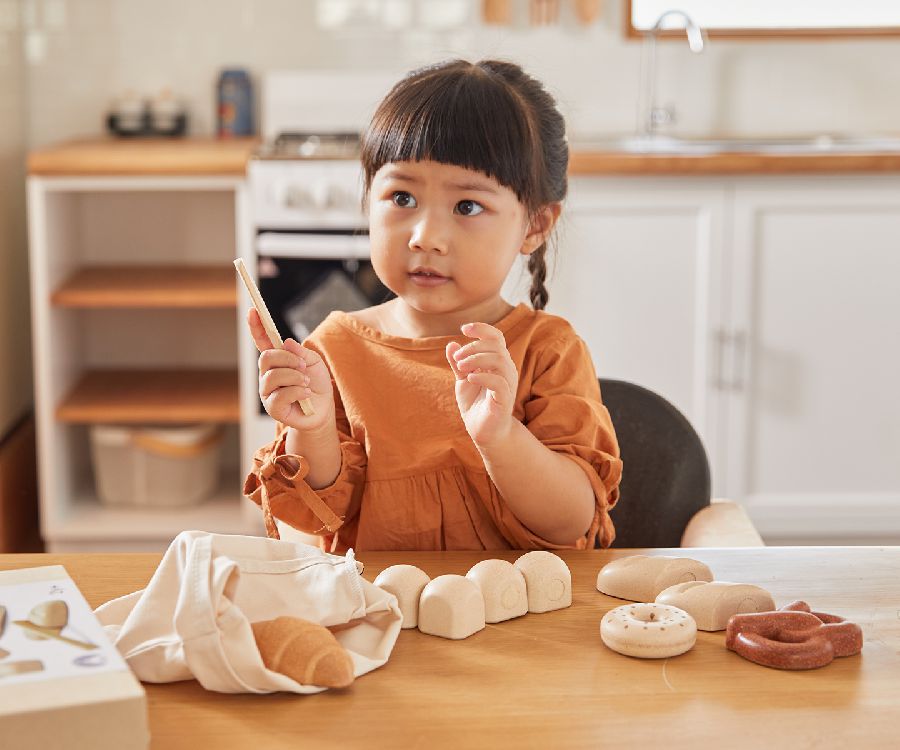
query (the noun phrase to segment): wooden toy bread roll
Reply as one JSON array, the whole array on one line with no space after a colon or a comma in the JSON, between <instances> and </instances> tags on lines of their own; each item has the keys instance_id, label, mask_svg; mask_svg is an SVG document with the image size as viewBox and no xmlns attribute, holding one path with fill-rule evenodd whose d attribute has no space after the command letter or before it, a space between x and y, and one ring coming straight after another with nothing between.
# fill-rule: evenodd
<instances>
[{"instance_id":1,"label":"wooden toy bread roll","mask_svg":"<svg viewBox=\"0 0 900 750\"><path fill-rule=\"evenodd\" d=\"M428 583L422 591L419 607L418 627L421 632L450 639L463 639L485 628L485 608L484 599L478 585L464 576L448 574L439 576Z\"/></svg>"},{"instance_id":2,"label":"wooden toy bread roll","mask_svg":"<svg viewBox=\"0 0 900 750\"><path fill-rule=\"evenodd\" d=\"M572 602L571 572L563 560L555 554L545 551L533 551L520 556L513 565L524 575L527 589L528 603L528 611L532 613L541 613L568 607Z\"/></svg>"},{"instance_id":3,"label":"wooden toy bread roll","mask_svg":"<svg viewBox=\"0 0 900 750\"><path fill-rule=\"evenodd\" d=\"M341 688L350 685L354 679L353 663L349 654L340 644L328 629L315 623L299 618L283 616L271 620L252 623L251 627L264 664L270 670L284 674L301 684L333 688Z\"/></svg>"},{"instance_id":4,"label":"wooden toy bread roll","mask_svg":"<svg viewBox=\"0 0 900 750\"><path fill-rule=\"evenodd\" d=\"M402 629L417 628L420 596L423 590L431 579L425 572L413 565L400 564L388 567L379 574L374 581L374 585L379 587L397 597L399 606L402 616Z\"/></svg>"},{"instance_id":5,"label":"wooden toy bread roll","mask_svg":"<svg viewBox=\"0 0 900 750\"><path fill-rule=\"evenodd\" d=\"M712 571L702 562L688 558L665 556L632 555L612 561L600 570L597 581L597 588L600 592L617 598L650 603L665 589L678 583L690 581L713 581Z\"/></svg>"},{"instance_id":6,"label":"wooden toy bread roll","mask_svg":"<svg viewBox=\"0 0 900 750\"><path fill-rule=\"evenodd\" d=\"M706 631L724 631L731 615L775 611L775 601L770 593L756 585L718 581L709 582L701 581L689 581L666 588L656 598L655 602L677 607L689 613L696 621L698 629Z\"/></svg>"},{"instance_id":7,"label":"wooden toy bread roll","mask_svg":"<svg viewBox=\"0 0 900 750\"><path fill-rule=\"evenodd\" d=\"M486 623L496 623L524 615L528 612L528 597L525 579L520 570L506 560L490 559L479 562L468 571L466 578L475 582L481 590L485 603L485 615Z\"/></svg>"}]
</instances>

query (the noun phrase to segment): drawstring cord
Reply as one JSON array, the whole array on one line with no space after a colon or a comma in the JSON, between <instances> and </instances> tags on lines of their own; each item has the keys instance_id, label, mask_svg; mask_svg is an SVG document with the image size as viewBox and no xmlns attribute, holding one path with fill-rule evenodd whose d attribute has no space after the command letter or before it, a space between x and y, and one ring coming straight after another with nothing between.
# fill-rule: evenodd
<instances>
[{"instance_id":1,"label":"drawstring cord","mask_svg":"<svg viewBox=\"0 0 900 750\"><path fill-rule=\"evenodd\" d=\"M268 538L281 539L271 510L269 494L267 488L267 482L285 475L279 466L279 461L288 468L287 456L275 456L265 460L260 467L259 471L260 475L261 503L266 531ZM316 533L317 535L326 530L334 534L331 546L331 551L335 551L338 541L338 531L343 524L343 517L337 516L331 508L317 495L313 493L312 498L305 493L302 497L303 501L323 525Z\"/></svg>"}]
</instances>

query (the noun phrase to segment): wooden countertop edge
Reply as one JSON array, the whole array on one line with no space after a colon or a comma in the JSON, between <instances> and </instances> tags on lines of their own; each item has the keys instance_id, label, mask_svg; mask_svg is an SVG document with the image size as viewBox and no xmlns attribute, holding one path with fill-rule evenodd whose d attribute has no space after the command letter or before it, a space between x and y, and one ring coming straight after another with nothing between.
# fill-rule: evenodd
<instances>
[{"instance_id":1,"label":"wooden countertop edge","mask_svg":"<svg viewBox=\"0 0 900 750\"><path fill-rule=\"evenodd\" d=\"M26 163L28 176L64 177L70 176L245 176L247 162L260 142L258 138L241 138L230 140L221 140L213 138L163 139L118 139L107 138L75 140L29 152Z\"/></svg>"},{"instance_id":2,"label":"wooden countertop edge","mask_svg":"<svg viewBox=\"0 0 900 750\"><path fill-rule=\"evenodd\" d=\"M900 153L832 154L793 154L729 153L694 155L650 154L628 154L612 152L572 151L570 158L569 174L575 176L632 175L723 175L756 174L858 173L867 172L884 173L900 171Z\"/></svg>"},{"instance_id":3,"label":"wooden countertop edge","mask_svg":"<svg viewBox=\"0 0 900 750\"><path fill-rule=\"evenodd\" d=\"M30 152L26 161L29 176L61 177L66 176L244 176L248 162L260 141L255 138L220 140L213 138L118 140L109 138L70 141ZM763 153L727 153L694 155L648 154L573 150L570 157L569 174L573 176L647 175L703 175L847 173L883 173L900 172L900 153L769 154Z\"/></svg>"}]
</instances>

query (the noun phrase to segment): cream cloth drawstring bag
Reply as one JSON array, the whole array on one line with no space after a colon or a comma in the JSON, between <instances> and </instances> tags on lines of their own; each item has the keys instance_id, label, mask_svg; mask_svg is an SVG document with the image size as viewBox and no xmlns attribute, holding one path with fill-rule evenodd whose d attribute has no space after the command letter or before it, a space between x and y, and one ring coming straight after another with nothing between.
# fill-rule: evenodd
<instances>
[{"instance_id":1,"label":"cream cloth drawstring bag","mask_svg":"<svg viewBox=\"0 0 900 750\"><path fill-rule=\"evenodd\" d=\"M259 537L222 535L186 530L174 539L146 588L103 604L95 612L106 631L139 679L146 682L168 682L196 678L205 689L224 693L321 692L322 687L301 684L288 677L265 668L251 629L251 623L284 615L302 618L327 627L335 626L334 635L351 657L356 678L386 663L400 631L402 618L396 598L361 577L361 565L356 562L351 549L344 558L308 545Z\"/></svg>"}]
</instances>

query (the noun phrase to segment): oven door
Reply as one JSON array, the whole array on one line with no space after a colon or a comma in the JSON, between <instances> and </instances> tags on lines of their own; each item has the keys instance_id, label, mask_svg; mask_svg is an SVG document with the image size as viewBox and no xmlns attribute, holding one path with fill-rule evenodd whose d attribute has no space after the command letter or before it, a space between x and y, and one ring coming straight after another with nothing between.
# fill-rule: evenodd
<instances>
[{"instance_id":1,"label":"oven door","mask_svg":"<svg viewBox=\"0 0 900 750\"><path fill-rule=\"evenodd\" d=\"M290 337L302 342L333 310L352 311L384 302L394 296L377 278L369 259L369 237L364 232L335 230L310 232L292 231L264 231L257 234L255 247L260 292L282 337Z\"/></svg>"}]
</instances>

